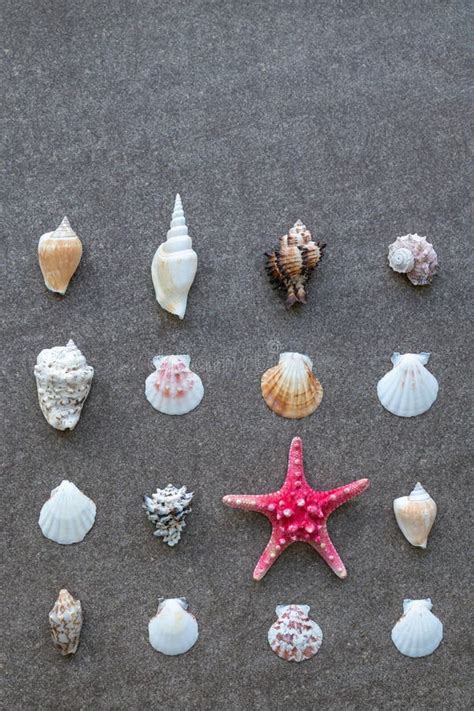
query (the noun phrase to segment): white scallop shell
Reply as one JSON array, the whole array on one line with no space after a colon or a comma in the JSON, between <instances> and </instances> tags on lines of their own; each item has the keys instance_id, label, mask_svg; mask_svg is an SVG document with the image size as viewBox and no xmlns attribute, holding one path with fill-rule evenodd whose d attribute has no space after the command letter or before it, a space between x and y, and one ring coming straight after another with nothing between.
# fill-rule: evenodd
<instances>
[{"instance_id":1,"label":"white scallop shell","mask_svg":"<svg viewBox=\"0 0 474 711\"><path fill-rule=\"evenodd\" d=\"M88 365L84 356L71 339L66 346L60 346L42 350L37 357L37 362L34 368L34 373L36 380L39 403L44 416L49 424L59 430L74 429L80 417L84 403L89 394L95 369Z\"/></svg>"},{"instance_id":2,"label":"white scallop shell","mask_svg":"<svg viewBox=\"0 0 474 711\"><path fill-rule=\"evenodd\" d=\"M276 612L278 618L268 631L268 642L273 651L280 657L288 661L300 662L309 659L317 653L322 643L323 634L319 625L308 617L310 607L306 605L290 604L292 605L277 605Z\"/></svg>"},{"instance_id":3,"label":"white scallop shell","mask_svg":"<svg viewBox=\"0 0 474 711\"><path fill-rule=\"evenodd\" d=\"M198 638L198 626L195 617L187 611L188 604L185 598L161 599L156 615L149 621L149 640L152 647L156 650L166 655L173 656L185 653L194 645Z\"/></svg>"},{"instance_id":4,"label":"white scallop shell","mask_svg":"<svg viewBox=\"0 0 474 711\"><path fill-rule=\"evenodd\" d=\"M59 486L52 490L50 498L46 501L41 510L39 520L39 525L45 537L60 544L68 545L82 541L94 524L96 513L96 504L84 494L70 481L63 480Z\"/></svg>"},{"instance_id":5,"label":"white scallop shell","mask_svg":"<svg viewBox=\"0 0 474 711\"><path fill-rule=\"evenodd\" d=\"M171 415L183 415L196 408L200 403L204 394L204 389L200 377L189 369L190 361L190 355L172 355L168 356L157 356L152 360L156 370L147 377L145 384L145 393L148 400L153 407L160 412Z\"/></svg>"},{"instance_id":6,"label":"white scallop shell","mask_svg":"<svg viewBox=\"0 0 474 711\"><path fill-rule=\"evenodd\" d=\"M431 612L432 606L431 599L416 600L405 599L403 603L404 614L393 627L391 635L392 640L399 652L406 656L414 658L430 655L437 649L443 638L443 626L440 620Z\"/></svg>"},{"instance_id":7,"label":"white scallop shell","mask_svg":"<svg viewBox=\"0 0 474 711\"><path fill-rule=\"evenodd\" d=\"M169 231L165 242L160 245L155 254L152 263L151 272L157 300L161 307L183 320L186 310L188 294L194 280L197 269L197 256L192 247L192 241L188 234L182 203L179 195L177 193Z\"/></svg>"},{"instance_id":8,"label":"white scallop shell","mask_svg":"<svg viewBox=\"0 0 474 711\"><path fill-rule=\"evenodd\" d=\"M61 589L54 606L49 613L49 621L54 646L61 654L66 655L75 653L79 644L81 628L82 628L82 609L80 600L74 599L67 589Z\"/></svg>"},{"instance_id":9,"label":"white scallop shell","mask_svg":"<svg viewBox=\"0 0 474 711\"><path fill-rule=\"evenodd\" d=\"M395 499L393 503L394 513L399 527L405 537L413 546L426 548L428 536L435 520L437 511L437 507L435 502L419 482L412 491L409 496L405 496Z\"/></svg>"},{"instance_id":10,"label":"white scallop shell","mask_svg":"<svg viewBox=\"0 0 474 711\"><path fill-rule=\"evenodd\" d=\"M392 356L393 369L386 374L378 383L377 388L378 397L382 405L391 413L401 417L412 417L423 413L428 410L437 398L438 390L438 383L435 377L424 367L429 359L430 353L408 353L403 355L394 352Z\"/></svg>"}]
</instances>

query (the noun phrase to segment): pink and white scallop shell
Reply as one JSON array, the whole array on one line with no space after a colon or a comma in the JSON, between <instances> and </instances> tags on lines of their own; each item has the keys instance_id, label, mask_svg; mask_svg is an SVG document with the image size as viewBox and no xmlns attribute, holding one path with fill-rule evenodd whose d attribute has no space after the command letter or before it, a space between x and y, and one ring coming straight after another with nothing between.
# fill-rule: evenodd
<instances>
[{"instance_id":1,"label":"pink and white scallop shell","mask_svg":"<svg viewBox=\"0 0 474 711\"><path fill-rule=\"evenodd\" d=\"M170 355L168 356L157 356L152 360L156 370L147 377L145 384L145 393L148 400L153 407L160 412L171 415L184 415L198 406L202 399L204 392L203 384L199 376L189 369L190 355Z\"/></svg>"},{"instance_id":2,"label":"pink and white scallop shell","mask_svg":"<svg viewBox=\"0 0 474 711\"><path fill-rule=\"evenodd\" d=\"M310 606L293 604L291 605L280 605L276 607L277 620L270 628L268 634L268 641L273 651L282 659L299 662L309 659L317 653L322 643L323 634L319 625L308 617Z\"/></svg>"},{"instance_id":3,"label":"pink and white scallop shell","mask_svg":"<svg viewBox=\"0 0 474 711\"><path fill-rule=\"evenodd\" d=\"M405 273L410 282L415 285L426 285L431 283L432 277L437 273L438 263L437 255L432 244L427 241L425 237L420 236L416 234L409 234L397 238L389 247L388 259L390 267L395 271L401 273Z\"/></svg>"}]
</instances>

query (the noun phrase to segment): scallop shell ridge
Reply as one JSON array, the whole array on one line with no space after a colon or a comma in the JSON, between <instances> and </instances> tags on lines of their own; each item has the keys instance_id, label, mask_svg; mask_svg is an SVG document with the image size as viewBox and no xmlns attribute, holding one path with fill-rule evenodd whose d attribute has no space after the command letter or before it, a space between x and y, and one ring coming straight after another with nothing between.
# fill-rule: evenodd
<instances>
[{"instance_id":1,"label":"scallop shell ridge","mask_svg":"<svg viewBox=\"0 0 474 711\"><path fill-rule=\"evenodd\" d=\"M280 416L292 419L300 419L313 413L320 404L323 394L323 390L319 381L312 372L312 362L307 356L297 353L281 353L278 365L267 370L263 375L261 381L262 396L270 409Z\"/></svg>"}]
</instances>

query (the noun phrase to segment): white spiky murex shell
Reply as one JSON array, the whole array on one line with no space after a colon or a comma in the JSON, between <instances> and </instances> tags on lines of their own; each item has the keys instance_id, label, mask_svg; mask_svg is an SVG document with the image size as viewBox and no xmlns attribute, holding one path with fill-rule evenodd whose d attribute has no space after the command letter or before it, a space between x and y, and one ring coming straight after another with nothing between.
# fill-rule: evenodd
<instances>
[{"instance_id":1,"label":"white spiky murex shell","mask_svg":"<svg viewBox=\"0 0 474 711\"><path fill-rule=\"evenodd\" d=\"M51 426L59 430L74 429L80 417L84 403L89 394L95 369L88 365L84 356L71 338L66 345L43 350L39 353L34 370L36 380L39 403L44 416Z\"/></svg>"},{"instance_id":2,"label":"white spiky murex shell","mask_svg":"<svg viewBox=\"0 0 474 711\"><path fill-rule=\"evenodd\" d=\"M160 412L171 415L183 415L196 408L200 403L204 394L203 384L199 376L189 369L190 355L170 355L168 356L156 356L152 361L156 370L147 377L145 384L145 393L148 400L153 407Z\"/></svg>"},{"instance_id":3,"label":"white spiky murex shell","mask_svg":"<svg viewBox=\"0 0 474 711\"><path fill-rule=\"evenodd\" d=\"M320 626L308 617L310 608L306 605L291 604L277 606L276 611L278 618L270 628L268 634L268 641L273 651L280 657L288 661L300 662L309 659L317 653L322 643L323 636Z\"/></svg>"},{"instance_id":4,"label":"white spiky murex shell","mask_svg":"<svg viewBox=\"0 0 474 711\"><path fill-rule=\"evenodd\" d=\"M398 238L389 246L388 259L390 267L396 272L401 273L405 273L412 284L417 285L426 285L431 283L432 277L437 273L438 263L437 255L432 244L427 241L425 237L420 236L416 234L409 234Z\"/></svg>"},{"instance_id":5,"label":"white spiky murex shell","mask_svg":"<svg viewBox=\"0 0 474 711\"><path fill-rule=\"evenodd\" d=\"M156 529L154 535L162 540L170 546L174 546L179 542L183 530L186 526L185 517L192 511L191 504L193 497L193 492L187 492L186 485L178 488L169 483L164 489L158 489L150 497L145 495L143 504L148 520L153 523Z\"/></svg>"},{"instance_id":6,"label":"white spiky murex shell","mask_svg":"<svg viewBox=\"0 0 474 711\"><path fill-rule=\"evenodd\" d=\"M319 381L312 372L313 363L308 356L297 353L288 352L281 354L277 365L267 370L263 375L261 381L262 396L269 408L279 415L291 419L300 419L314 412L319 405L323 395L323 390Z\"/></svg>"},{"instance_id":7,"label":"white spiky murex shell","mask_svg":"<svg viewBox=\"0 0 474 711\"><path fill-rule=\"evenodd\" d=\"M188 294L194 280L197 269L197 254L192 248L192 241L189 236L180 195L177 193L169 231L165 242L160 245L155 254L152 263L151 272L157 300L161 307L183 320L187 305Z\"/></svg>"},{"instance_id":8,"label":"white spiky murex shell","mask_svg":"<svg viewBox=\"0 0 474 711\"><path fill-rule=\"evenodd\" d=\"M418 482L410 495L396 498L393 503L394 513L399 527L405 537L412 545L417 547L426 548L428 537L435 520L437 511L437 507L435 502L419 482Z\"/></svg>"},{"instance_id":9,"label":"white spiky murex shell","mask_svg":"<svg viewBox=\"0 0 474 711\"><path fill-rule=\"evenodd\" d=\"M435 377L424 367L428 362L430 354L425 352L417 354L409 353L402 355L396 352L392 356L393 368L378 382L377 389L378 398L386 410L400 417L412 417L426 412L436 400L438 392L438 383Z\"/></svg>"},{"instance_id":10,"label":"white spiky murex shell","mask_svg":"<svg viewBox=\"0 0 474 711\"><path fill-rule=\"evenodd\" d=\"M84 494L71 482L67 480L63 480L60 485L51 491L50 498L46 501L41 510L39 520L39 525L45 537L59 544L68 545L82 541L94 524L96 513L96 504Z\"/></svg>"},{"instance_id":11,"label":"white spiky murex shell","mask_svg":"<svg viewBox=\"0 0 474 711\"><path fill-rule=\"evenodd\" d=\"M63 655L74 654L78 648L83 619L82 618L82 609L80 600L74 599L67 589L62 589L52 609L49 613L49 622L54 646Z\"/></svg>"},{"instance_id":12,"label":"white spiky murex shell","mask_svg":"<svg viewBox=\"0 0 474 711\"><path fill-rule=\"evenodd\" d=\"M443 638L443 626L440 620L431 612L432 606L431 598L418 600L404 599L403 604L403 615L392 629L391 637L394 644L400 653L406 656L414 658L423 657L431 654L437 649Z\"/></svg>"},{"instance_id":13,"label":"white spiky murex shell","mask_svg":"<svg viewBox=\"0 0 474 711\"><path fill-rule=\"evenodd\" d=\"M195 644L198 638L198 625L195 617L187 611L188 603L184 598L161 599L156 615L149 621L149 640L152 647L156 650L166 655L173 656L184 654Z\"/></svg>"},{"instance_id":14,"label":"white spiky murex shell","mask_svg":"<svg viewBox=\"0 0 474 711\"><path fill-rule=\"evenodd\" d=\"M49 290L64 295L71 279L79 265L82 254L82 244L78 236L72 229L67 217L65 217L57 229L41 236L38 246L38 254L39 262L45 284Z\"/></svg>"}]
</instances>

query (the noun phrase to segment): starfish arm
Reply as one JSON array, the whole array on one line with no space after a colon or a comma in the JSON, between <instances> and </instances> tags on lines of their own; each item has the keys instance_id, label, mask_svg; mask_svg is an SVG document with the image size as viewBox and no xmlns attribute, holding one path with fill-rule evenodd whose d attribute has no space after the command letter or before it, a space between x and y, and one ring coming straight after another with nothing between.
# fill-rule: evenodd
<instances>
[{"instance_id":1,"label":"starfish arm","mask_svg":"<svg viewBox=\"0 0 474 711\"><path fill-rule=\"evenodd\" d=\"M329 515L337 508L349 500L361 494L369 487L370 483L368 479L361 479L332 490L325 492L325 497L322 503L322 506L325 516Z\"/></svg>"},{"instance_id":2,"label":"starfish arm","mask_svg":"<svg viewBox=\"0 0 474 711\"><path fill-rule=\"evenodd\" d=\"M232 508L259 512L262 513L266 513L268 506L268 496L264 495L228 495L223 497L223 503Z\"/></svg>"},{"instance_id":3,"label":"starfish arm","mask_svg":"<svg viewBox=\"0 0 474 711\"><path fill-rule=\"evenodd\" d=\"M347 575L347 571L332 542L327 531L326 526L323 526L320 530L316 539L308 541L308 542L320 555L339 578L345 578Z\"/></svg>"},{"instance_id":4,"label":"starfish arm","mask_svg":"<svg viewBox=\"0 0 474 711\"><path fill-rule=\"evenodd\" d=\"M291 541L288 541L282 544L279 543L277 530L273 529L271 537L254 570L253 575L254 580L258 581L262 579L276 560L285 549L290 545Z\"/></svg>"}]
</instances>

